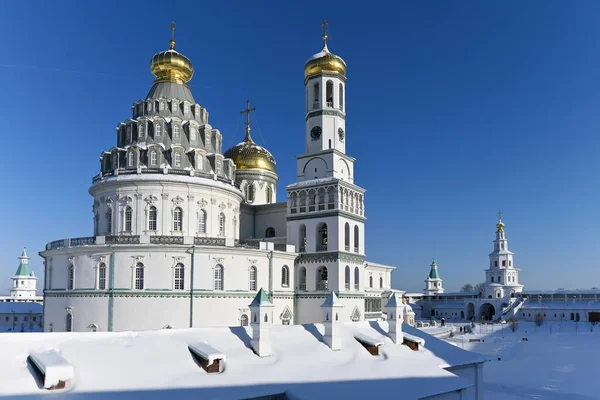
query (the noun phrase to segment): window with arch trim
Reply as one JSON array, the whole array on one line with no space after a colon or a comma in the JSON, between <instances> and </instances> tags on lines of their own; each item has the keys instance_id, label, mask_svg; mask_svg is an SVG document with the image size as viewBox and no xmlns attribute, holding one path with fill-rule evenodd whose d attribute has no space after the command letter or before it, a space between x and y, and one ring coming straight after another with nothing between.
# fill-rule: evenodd
<instances>
[{"instance_id":1,"label":"window with arch trim","mask_svg":"<svg viewBox=\"0 0 600 400\"><path fill-rule=\"evenodd\" d=\"M66 314L65 321L65 331L68 332L72 332L73 330L73 316L71 312L69 312Z\"/></svg>"},{"instance_id":2,"label":"window with arch trim","mask_svg":"<svg viewBox=\"0 0 600 400\"><path fill-rule=\"evenodd\" d=\"M156 231L157 229L157 209L155 206L151 206L148 211L148 219L147 230L152 231Z\"/></svg>"},{"instance_id":3,"label":"window with arch trim","mask_svg":"<svg viewBox=\"0 0 600 400\"><path fill-rule=\"evenodd\" d=\"M159 109L160 111L164 111L165 109L165 103L164 101L160 101L159 104Z\"/></svg>"},{"instance_id":4,"label":"window with arch trim","mask_svg":"<svg viewBox=\"0 0 600 400\"><path fill-rule=\"evenodd\" d=\"M282 283L282 287L289 287L290 276L289 275L289 267L286 265L285 264L282 268L282 279L281 277Z\"/></svg>"},{"instance_id":5,"label":"window with arch trim","mask_svg":"<svg viewBox=\"0 0 600 400\"><path fill-rule=\"evenodd\" d=\"M354 230L354 251L355 253L359 253L359 240L360 238L359 233L359 229L358 225L355 225Z\"/></svg>"},{"instance_id":6,"label":"window with arch trim","mask_svg":"<svg viewBox=\"0 0 600 400\"><path fill-rule=\"evenodd\" d=\"M333 106L333 82L330 80L329 79L326 83L326 106L332 108Z\"/></svg>"},{"instance_id":7,"label":"window with arch trim","mask_svg":"<svg viewBox=\"0 0 600 400\"><path fill-rule=\"evenodd\" d=\"M106 275L107 269L106 264L102 263L100 263L98 269L98 289L101 290L106 290Z\"/></svg>"},{"instance_id":8,"label":"window with arch trim","mask_svg":"<svg viewBox=\"0 0 600 400\"><path fill-rule=\"evenodd\" d=\"M219 235L221 236L225 236L225 227L226 219L224 213L221 212L219 215L219 220L218 218L219 224Z\"/></svg>"},{"instance_id":9,"label":"window with arch trim","mask_svg":"<svg viewBox=\"0 0 600 400\"><path fill-rule=\"evenodd\" d=\"M343 111L344 107L344 95L343 93L344 91L342 83L339 83L339 109Z\"/></svg>"},{"instance_id":10,"label":"window with arch trim","mask_svg":"<svg viewBox=\"0 0 600 400\"><path fill-rule=\"evenodd\" d=\"M253 183L248 183L246 186L246 198L247 202L253 202L255 198L255 188Z\"/></svg>"},{"instance_id":11,"label":"window with arch trim","mask_svg":"<svg viewBox=\"0 0 600 400\"><path fill-rule=\"evenodd\" d=\"M360 277L360 272L358 267L355 267L354 272L354 290L358 290L359 289Z\"/></svg>"},{"instance_id":12,"label":"window with arch trim","mask_svg":"<svg viewBox=\"0 0 600 400\"><path fill-rule=\"evenodd\" d=\"M224 275L223 266L219 264L215 267L214 272L214 290L218 290L222 291L224 286L223 284L224 282Z\"/></svg>"},{"instance_id":13,"label":"window with arch trim","mask_svg":"<svg viewBox=\"0 0 600 400\"><path fill-rule=\"evenodd\" d=\"M240 325L243 326L248 326L248 324L249 320L247 315L246 314L242 314L242 316L240 318Z\"/></svg>"},{"instance_id":14,"label":"window with arch trim","mask_svg":"<svg viewBox=\"0 0 600 400\"><path fill-rule=\"evenodd\" d=\"M150 166L155 167L157 166L158 156L158 154L156 150L151 150L150 155Z\"/></svg>"},{"instance_id":15,"label":"window with arch trim","mask_svg":"<svg viewBox=\"0 0 600 400\"><path fill-rule=\"evenodd\" d=\"M182 165L181 160L182 162L182 157L180 151L175 151L174 158L174 166L180 168L181 168Z\"/></svg>"},{"instance_id":16,"label":"window with arch trim","mask_svg":"<svg viewBox=\"0 0 600 400\"><path fill-rule=\"evenodd\" d=\"M271 204L273 201L273 189L270 187L272 186L267 185L266 190L266 200L267 204Z\"/></svg>"},{"instance_id":17,"label":"window with arch trim","mask_svg":"<svg viewBox=\"0 0 600 400\"><path fill-rule=\"evenodd\" d=\"M128 166L130 167L134 167L135 163L135 153L132 151L130 151L128 157Z\"/></svg>"},{"instance_id":18,"label":"window with arch trim","mask_svg":"<svg viewBox=\"0 0 600 400\"><path fill-rule=\"evenodd\" d=\"M320 86L318 82L316 82L313 87L314 92L313 93L314 98L313 109L319 108L320 106L319 101L320 103Z\"/></svg>"},{"instance_id":19,"label":"window with arch trim","mask_svg":"<svg viewBox=\"0 0 600 400\"><path fill-rule=\"evenodd\" d=\"M249 287L250 291L256 291L257 289L257 270L255 266L251 266L251 267L249 271Z\"/></svg>"},{"instance_id":20,"label":"window with arch trim","mask_svg":"<svg viewBox=\"0 0 600 400\"><path fill-rule=\"evenodd\" d=\"M177 263L174 270L174 289L177 290L184 290L184 265L181 263Z\"/></svg>"},{"instance_id":21,"label":"window with arch trim","mask_svg":"<svg viewBox=\"0 0 600 400\"><path fill-rule=\"evenodd\" d=\"M74 277L75 268L72 264L68 266L67 271L67 290L73 290L74 288L74 281L75 275Z\"/></svg>"},{"instance_id":22,"label":"window with arch trim","mask_svg":"<svg viewBox=\"0 0 600 400\"><path fill-rule=\"evenodd\" d=\"M138 125L138 137L139 139L143 139L145 136L145 125L141 122L139 122Z\"/></svg>"},{"instance_id":23,"label":"window with arch trim","mask_svg":"<svg viewBox=\"0 0 600 400\"><path fill-rule=\"evenodd\" d=\"M178 124L174 124L173 127L173 137L175 138L179 138L180 136L180 128Z\"/></svg>"},{"instance_id":24,"label":"window with arch trim","mask_svg":"<svg viewBox=\"0 0 600 400\"><path fill-rule=\"evenodd\" d=\"M130 232L132 231L132 208L131 206L127 206L125 210L124 219L124 230Z\"/></svg>"},{"instance_id":25,"label":"window with arch trim","mask_svg":"<svg viewBox=\"0 0 600 400\"><path fill-rule=\"evenodd\" d=\"M183 212L181 208L180 207L176 207L173 212L173 230L176 231L182 231Z\"/></svg>"},{"instance_id":26,"label":"window with arch trim","mask_svg":"<svg viewBox=\"0 0 600 400\"><path fill-rule=\"evenodd\" d=\"M204 160L202 154L198 155L197 160L196 169L200 170L198 171L203 171L204 169Z\"/></svg>"},{"instance_id":27,"label":"window with arch trim","mask_svg":"<svg viewBox=\"0 0 600 400\"><path fill-rule=\"evenodd\" d=\"M383 277L380 277L380 283L379 281L380 287L381 288L383 288Z\"/></svg>"},{"instance_id":28,"label":"window with arch trim","mask_svg":"<svg viewBox=\"0 0 600 400\"><path fill-rule=\"evenodd\" d=\"M274 228L270 227L266 229L265 234L265 238L271 238L275 237L275 232Z\"/></svg>"},{"instance_id":29,"label":"window with arch trim","mask_svg":"<svg viewBox=\"0 0 600 400\"><path fill-rule=\"evenodd\" d=\"M345 241L344 239L345 250L348 251L349 251L350 247L350 226L348 222L346 222L344 228L344 233Z\"/></svg>"},{"instance_id":30,"label":"window with arch trim","mask_svg":"<svg viewBox=\"0 0 600 400\"><path fill-rule=\"evenodd\" d=\"M142 263L138 263L135 268L134 271L134 288L137 290L143 290L144 288L144 266Z\"/></svg>"},{"instance_id":31,"label":"window with arch trim","mask_svg":"<svg viewBox=\"0 0 600 400\"><path fill-rule=\"evenodd\" d=\"M350 267L347 265L345 268L345 288L346 290L350 290L350 277L351 279Z\"/></svg>"},{"instance_id":32,"label":"window with arch trim","mask_svg":"<svg viewBox=\"0 0 600 400\"><path fill-rule=\"evenodd\" d=\"M369 287L372 288L373 288L373 278L371 275L369 278Z\"/></svg>"},{"instance_id":33,"label":"window with arch trim","mask_svg":"<svg viewBox=\"0 0 600 400\"><path fill-rule=\"evenodd\" d=\"M201 233L206 233L206 226L207 212L203 209L202 208L199 212L199 221L198 232Z\"/></svg>"},{"instance_id":34,"label":"window with arch trim","mask_svg":"<svg viewBox=\"0 0 600 400\"><path fill-rule=\"evenodd\" d=\"M106 230L108 234L112 234L112 221L113 217L112 208L110 207L109 206L106 212L107 228Z\"/></svg>"},{"instance_id":35,"label":"window with arch trim","mask_svg":"<svg viewBox=\"0 0 600 400\"><path fill-rule=\"evenodd\" d=\"M154 132L156 137L158 137L162 135L162 125L160 122L156 122L154 125ZM162 105L162 102L161 103Z\"/></svg>"},{"instance_id":36,"label":"window with arch trim","mask_svg":"<svg viewBox=\"0 0 600 400\"><path fill-rule=\"evenodd\" d=\"M195 141L197 137L196 128L192 126L191 128L190 126L190 140Z\"/></svg>"}]
</instances>

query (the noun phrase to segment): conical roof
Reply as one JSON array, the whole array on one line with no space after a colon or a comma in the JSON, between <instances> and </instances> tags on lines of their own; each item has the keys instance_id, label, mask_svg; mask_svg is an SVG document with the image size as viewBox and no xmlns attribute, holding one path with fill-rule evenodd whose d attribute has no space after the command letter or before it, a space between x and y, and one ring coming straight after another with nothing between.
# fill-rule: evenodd
<instances>
[{"instance_id":1,"label":"conical roof","mask_svg":"<svg viewBox=\"0 0 600 400\"><path fill-rule=\"evenodd\" d=\"M272 304L267 295L265 291L261 288L250 305L249 304L250 307L257 306L272 306Z\"/></svg>"},{"instance_id":2,"label":"conical roof","mask_svg":"<svg viewBox=\"0 0 600 400\"><path fill-rule=\"evenodd\" d=\"M22 254L19 258L20 259L20 263L17 270L15 274L17 276L30 276L32 272L28 266L28 262L29 258L26 253L26 248L24 248Z\"/></svg>"}]
</instances>

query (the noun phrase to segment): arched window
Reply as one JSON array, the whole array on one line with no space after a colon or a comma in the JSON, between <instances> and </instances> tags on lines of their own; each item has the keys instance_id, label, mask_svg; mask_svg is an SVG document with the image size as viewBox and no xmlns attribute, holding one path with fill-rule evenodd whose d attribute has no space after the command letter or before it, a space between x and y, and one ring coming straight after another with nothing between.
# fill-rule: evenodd
<instances>
[{"instance_id":1,"label":"arched window","mask_svg":"<svg viewBox=\"0 0 600 400\"><path fill-rule=\"evenodd\" d=\"M104 263L100 263L98 269L98 289L101 290L106 290L106 274L107 268L105 264Z\"/></svg>"},{"instance_id":2,"label":"arched window","mask_svg":"<svg viewBox=\"0 0 600 400\"><path fill-rule=\"evenodd\" d=\"M173 230L176 231L182 231L182 227L183 213L181 208L180 207L176 207L173 213Z\"/></svg>"},{"instance_id":3,"label":"arched window","mask_svg":"<svg viewBox=\"0 0 600 400\"><path fill-rule=\"evenodd\" d=\"M196 169L200 170L198 171L203 171L204 169L204 160L202 154L198 155L197 160Z\"/></svg>"},{"instance_id":4,"label":"arched window","mask_svg":"<svg viewBox=\"0 0 600 400\"><path fill-rule=\"evenodd\" d=\"M143 123L141 122L139 122L138 125L138 139L143 139L145 135L145 127Z\"/></svg>"},{"instance_id":5,"label":"arched window","mask_svg":"<svg viewBox=\"0 0 600 400\"><path fill-rule=\"evenodd\" d=\"M138 263L135 268L134 287L137 290L143 290L144 288L144 266L142 263Z\"/></svg>"},{"instance_id":6,"label":"arched window","mask_svg":"<svg viewBox=\"0 0 600 400\"><path fill-rule=\"evenodd\" d=\"M354 290L359 290L360 276L359 268L357 267L355 267L354 274Z\"/></svg>"},{"instance_id":7,"label":"arched window","mask_svg":"<svg viewBox=\"0 0 600 400\"><path fill-rule=\"evenodd\" d=\"M328 271L326 267L325 266L321 266L316 270L316 274L317 290L328 290Z\"/></svg>"},{"instance_id":8,"label":"arched window","mask_svg":"<svg viewBox=\"0 0 600 400\"><path fill-rule=\"evenodd\" d=\"M329 107L333 107L333 82L329 80L329 81L326 82L326 106Z\"/></svg>"},{"instance_id":9,"label":"arched window","mask_svg":"<svg viewBox=\"0 0 600 400\"><path fill-rule=\"evenodd\" d=\"M354 252L357 253L359 252L359 229L358 225L355 225L354 230Z\"/></svg>"},{"instance_id":10,"label":"arched window","mask_svg":"<svg viewBox=\"0 0 600 400\"><path fill-rule=\"evenodd\" d=\"M198 229L199 233L206 233L206 222L207 214L205 210L203 209L202 208L199 212L199 225Z\"/></svg>"},{"instance_id":11,"label":"arched window","mask_svg":"<svg viewBox=\"0 0 600 400\"><path fill-rule=\"evenodd\" d=\"M256 291L257 289L257 270L255 266L253 266L250 268L249 275L249 283L250 291Z\"/></svg>"},{"instance_id":12,"label":"arched window","mask_svg":"<svg viewBox=\"0 0 600 400\"><path fill-rule=\"evenodd\" d=\"M346 222L344 231L345 233L345 242L344 240L345 246L345 250L348 251L349 251L350 243L350 226L348 222Z\"/></svg>"},{"instance_id":13,"label":"arched window","mask_svg":"<svg viewBox=\"0 0 600 400\"><path fill-rule=\"evenodd\" d=\"M275 232L274 228L270 227L266 229L265 236L267 238L271 238L275 237Z\"/></svg>"},{"instance_id":14,"label":"arched window","mask_svg":"<svg viewBox=\"0 0 600 400\"><path fill-rule=\"evenodd\" d=\"M242 314L242 316L240 318L240 325L243 326L248 326L248 316L246 314Z\"/></svg>"},{"instance_id":15,"label":"arched window","mask_svg":"<svg viewBox=\"0 0 600 400\"><path fill-rule=\"evenodd\" d=\"M306 269L305 267L301 267L299 271L299 279L298 277L299 283L299 290L306 290Z\"/></svg>"},{"instance_id":16,"label":"arched window","mask_svg":"<svg viewBox=\"0 0 600 400\"><path fill-rule=\"evenodd\" d=\"M317 233L317 238L318 242L317 247L317 251L327 251L328 239L328 237L327 224L323 223L318 226Z\"/></svg>"},{"instance_id":17,"label":"arched window","mask_svg":"<svg viewBox=\"0 0 600 400\"><path fill-rule=\"evenodd\" d=\"M157 166L158 156L157 151L155 150L151 150L150 155L150 166L155 167Z\"/></svg>"},{"instance_id":18,"label":"arched window","mask_svg":"<svg viewBox=\"0 0 600 400\"><path fill-rule=\"evenodd\" d=\"M131 141L131 127L129 124L126 128L126 143L130 143Z\"/></svg>"},{"instance_id":19,"label":"arched window","mask_svg":"<svg viewBox=\"0 0 600 400\"><path fill-rule=\"evenodd\" d=\"M282 276L281 281L282 287L289 287L289 267L286 265L285 264L282 268L281 274Z\"/></svg>"},{"instance_id":20,"label":"arched window","mask_svg":"<svg viewBox=\"0 0 600 400\"><path fill-rule=\"evenodd\" d=\"M195 141L197 138L197 132L195 128L196 127L190 127L189 131L190 133L190 139L191 141Z\"/></svg>"},{"instance_id":21,"label":"arched window","mask_svg":"<svg viewBox=\"0 0 600 400\"><path fill-rule=\"evenodd\" d=\"M383 288L383 277L380 277L380 288Z\"/></svg>"},{"instance_id":22,"label":"arched window","mask_svg":"<svg viewBox=\"0 0 600 400\"><path fill-rule=\"evenodd\" d=\"M181 263L177 263L174 270L174 289L177 290L183 290L184 288L184 265Z\"/></svg>"},{"instance_id":23,"label":"arched window","mask_svg":"<svg viewBox=\"0 0 600 400\"><path fill-rule=\"evenodd\" d=\"M67 274L67 289L69 290L73 290L74 288L74 269L75 269L73 265L69 265L68 267Z\"/></svg>"},{"instance_id":24,"label":"arched window","mask_svg":"<svg viewBox=\"0 0 600 400\"><path fill-rule=\"evenodd\" d=\"M164 101L160 101L159 104L159 109L160 111L164 111L165 109L165 103Z\"/></svg>"},{"instance_id":25,"label":"arched window","mask_svg":"<svg viewBox=\"0 0 600 400\"><path fill-rule=\"evenodd\" d=\"M369 287L372 288L373 288L373 278L371 275L369 278Z\"/></svg>"},{"instance_id":26,"label":"arched window","mask_svg":"<svg viewBox=\"0 0 600 400\"><path fill-rule=\"evenodd\" d=\"M125 216L124 227L125 231L126 231L130 232L132 229L132 207L128 206L127 205L125 212Z\"/></svg>"},{"instance_id":27,"label":"arched window","mask_svg":"<svg viewBox=\"0 0 600 400\"><path fill-rule=\"evenodd\" d=\"M65 320L65 331L68 332L72 332L73 330L73 317L71 313L69 313L71 312L67 313Z\"/></svg>"},{"instance_id":28,"label":"arched window","mask_svg":"<svg viewBox=\"0 0 600 400\"><path fill-rule=\"evenodd\" d=\"M224 286L223 284L224 280L223 271L223 266L221 265L217 265L214 270L214 290L217 290L222 291Z\"/></svg>"},{"instance_id":29,"label":"arched window","mask_svg":"<svg viewBox=\"0 0 600 400\"><path fill-rule=\"evenodd\" d=\"M345 268L345 288L346 290L350 290L350 277L351 275L350 268L351 267L347 266Z\"/></svg>"},{"instance_id":30,"label":"arched window","mask_svg":"<svg viewBox=\"0 0 600 400\"><path fill-rule=\"evenodd\" d=\"M224 236L225 234L225 225L226 221L224 213L220 213L219 216L219 234L220 236Z\"/></svg>"},{"instance_id":31,"label":"arched window","mask_svg":"<svg viewBox=\"0 0 600 400\"><path fill-rule=\"evenodd\" d=\"M135 155L133 151L130 151L128 154L128 166L130 167L134 167L135 159Z\"/></svg>"},{"instance_id":32,"label":"arched window","mask_svg":"<svg viewBox=\"0 0 600 400\"><path fill-rule=\"evenodd\" d=\"M343 108L344 102L344 91L342 83L340 83L339 86L339 109L343 111L344 107Z\"/></svg>"},{"instance_id":33,"label":"arched window","mask_svg":"<svg viewBox=\"0 0 600 400\"><path fill-rule=\"evenodd\" d=\"M148 211L148 222L147 229L150 231L156 231L157 229L157 209L155 206L151 206Z\"/></svg>"},{"instance_id":34,"label":"arched window","mask_svg":"<svg viewBox=\"0 0 600 400\"><path fill-rule=\"evenodd\" d=\"M178 151L176 151L174 155L174 166L180 168L181 166L181 153Z\"/></svg>"},{"instance_id":35,"label":"arched window","mask_svg":"<svg viewBox=\"0 0 600 400\"><path fill-rule=\"evenodd\" d=\"M110 206L107 210L106 214L107 224L107 232L108 234L112 234L112 222L113 216L112 209Z\"/></svg>"},{"instance_id":36,"label":"arched window","mask_svg":"<svg viewBox=\"0 0 600 400\"><path fill-rule=\"evenodd\" d=\"M319 103L320 99L320 87L318 82L317 81L314 85L314 98L313 109L319 108L320 107Z\"/></svg>"},{"instance_id":37,"label":"arched window","mask_svg":"<svg viewBox=\"0 0 600 400\"><path fill-rule=\"evenodd\" d=\"M247 202L253 202L255 197L255 188L253 183L248 183L246 187L246 198Z\"/></svg>"},{"instance_id":38,"label":"arched window","mask_svg":"<svg viewBox=\"0 0 600 400\"><path fill-rule=\"evenodd\" d=\"M273 200L272 198L273 196L273 189L270 187L272 186L267 186L266 189L266 200L267 204L271 204Z\"/></svg>"},{"instance_id":39,"label":"arched window","mask_svg":"<svg viewBox=\"0 0 600 400\"><path fill-rule=\"evenodd\" d=\"M180 129L179 125L175 124L173 127L173 137L175 138L179 138L180 136Z\"/></svg>"},{"instance_id":40,"label":"arched window","mask_svg":"<svg viewBox=\"0 0 600 400\"><path fill-rule=\"evenodd\" d=\"M299 231L299 252L306 252L306 239L307 241L306 234L306 227L304 224L300 226Z\"/></svg>"},{"instance_id":41,"label":"arched window","mask_svg":"<svg viewBox=\"0 0 600 400\"><path fill-rule=\"evenodd\" d=\"M156 122L154 126L155 136L157 137L161 136L162 132L162 126L160 122ZM163 103L161 101L161 110L165 108L163 108Z\"/></svg>"}]
</instances>

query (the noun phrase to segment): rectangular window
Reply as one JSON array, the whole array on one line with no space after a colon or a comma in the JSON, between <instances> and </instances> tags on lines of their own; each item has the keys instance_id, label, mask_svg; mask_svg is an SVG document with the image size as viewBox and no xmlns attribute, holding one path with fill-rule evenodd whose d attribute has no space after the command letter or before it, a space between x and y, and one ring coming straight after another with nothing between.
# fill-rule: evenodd
<instances>
[{"instance_id":1,"label":"rectangular window","mask_svg":"<svg viewBox=\"0 0 600 400\"><path fill-rule=\"evenodd\" d=\"M68 276L67 289L69 290L73 290L74 286L74 268L71 264L68 269Z\"/></svg>"},{"instance_id":2,"label":"rectangular window","mask_svg":"<svg viewBox=\"0 0 600 400\"><path fill-rule=\"evenodd\" d=\"M221 174L221 166L222 162L218 157L216 160L216 172L217 174Z\"/></svg>"},{"instance_id":3,"label":"rectangular window","mask_svg":"<svg viewBox=\"0 0 600 400\"><path fill-rule=\"evenodd\" d=\"M138 290L143 290L144 288L144 269L145 268L137 266L135 270L135 289Z\"/></svg>"},{"instance_id":4,"label":"rectangular window","mask_svg":"<svg viewBox=\"0 0 600 400\"><path fill-rule=\"evenodd\" d=\"M175 270L175 285L174 285L176 290L183 290L184 288L184 271L183 267L176 267Z\"/></svg>"},{"instance_id":5,"label":"rectangular window","mask_svg":"<svg viewBox=\"0 0 600 400\"><path fill-rule=\"evenodd\" d=\"M128 165L129 167L133 167L134 166L135 156L133 152L129 152L128 161Z\"/></svg>"},{"instance_id":6,"label":"rectangular window","mask_svg":"<svg viewBox=\"0 0 600 400\"><path fill-rule=\"evenodd\" d=\"M143 139L145 135L145 127L143 123L139 123L138 128L138 137L139 139Z\"/></svg>"},{"instance_id":7,"label":"rectangular window","mask_svg":"<svg viewBox=\"0 0 600 400\"><path fill-rule=\"evenodd\" d=\"M180 136L180 129L179 125L175 124L173 127L173 134L174 138L179 138Z\"/></svg>"},{"instance_id":8,"label":"rectangular window","mask_svg":"<svg viewBox=\"0 0 600 400\"><path fill-rule=\"evenodd\" d=\"M125 231L126 231L130 232L132 229L132 208L128 206L125 211Z\"/></svg>"},{"instance_id":9,"label":"rectangular window","mask_svg":"<svg viewBox=\"0 0 600 400\"><path fill-rule=\"evenodd\" d=\"M218 266L215 269L215 277L214 282L215 290L219 290L222 291L223 289L223 272L222 267Z\"/></svg>"},{"instance_id":10,"label":"rectangular window","mask_svg":"<svg viewBox=\"0 0 600 400\"><path fill-rule=\"evenodd\" d=\"M98 287L99 290L105 290L106 288L106 267L105 265L101 265L99 268L99 272Z\"/></svg>"},{"instance_id":11,"label":"rectangular window","mask_svg":"<svg viewBox=\"0 0 600 400\"><path fill-rule=\"evenodd\" d=\"M131 127L129 124L126 129L126 142L129 143L131 142Z\"/></svg>"},{"instance_id":12,"label":"rectangular window","mask_svg":"<svg viewBox=\"0 0 600 400\"><path fill-rule=\"evenodd\" d=\"M174 166L177 167L181 167L181 154L178 152L176 152L174 158Z\"/></svg>"},{"instance_id":13,"label":"rectangular window","mask_svg":"<svg viewBox=\"0 0 600 400\"><path fill-rule=\"evenodd\" d=\"M195 127L190 127L190 140L195 141L197 137L196 131Z\"/></svg>"},{"instance_id":14,"label":"rectangular window","mask_svg":"<svg viewBox=\"0 0 600 400\"><path fill-rule=\"evenodd\" d=\"M504 259L502 262L502 266L506 266L506 262Z\"/></svg>"},{"instance_id":15,"label":"rectangular window","mask_svg":"<svg viewBox=\"0 0 600 400\"><path fill-rule=\"evenodd\" d=\"M157 152L156 150L152 150L150 156L150 162L151 166L157 166Z\"/></svg>"},{"instance_id":16,"label":"rectangular window","mask_svg":"<svg viewBox=\"0 0 600 400\"><path fill-rule=\"evenodd\" d=\"M161 123L155 123L155 136L157 137L161 136L162 132L162 127Z\"/></svg>"},{"instance_id":17,"label":"rectangular window","mask_svg":"<svg viewBox=\"0 0 600 400\"><path fill-rule=\"evenodd\" d=\"M160 111L164 111L165 109L165 103L164 101L160 101L159 106Z\"/></svg>"}]
</instances>

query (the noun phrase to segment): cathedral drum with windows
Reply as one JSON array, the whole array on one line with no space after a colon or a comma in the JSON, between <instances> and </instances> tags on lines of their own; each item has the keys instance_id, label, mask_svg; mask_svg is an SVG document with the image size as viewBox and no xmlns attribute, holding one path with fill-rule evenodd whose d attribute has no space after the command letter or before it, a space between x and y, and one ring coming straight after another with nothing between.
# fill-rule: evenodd
<instances>
[{"instance_id":1,"label":"cathedral drum with windows","mask_svg":"<svg viewBox=\"0 0 600 400\"><path fill-rule=\"evenodd\" d=\"M298 182L288 186L288 201L276 203L276 162L269 151L255 143L250 135L250 102L242 113L246 115L246 139L222 154L222 134L208 124L208 111L195 102L188 84L195 72L191 61L176 50L173 36L169 50L154 55L149 67L156 78L146 98L132 105L132 116L117 126L116 146L100 155L100 172L92 182L94 236L63 239L48 243L40 255L45 259L44 302L44 331L113 331L210 326L248 325L249 304L262 287L274 306L274 324L321 322L321 303L333 289L344 305L342 321L382 318L381 299L389 295L391 267L365 262L364 235L364 189L353 184L353 159L345 154L345 120L344 97L346 65L342 59L329 52L326 45L305 64L305 83L307 88L306 153L298 158Z\"/></svg>"}]
</instances>

